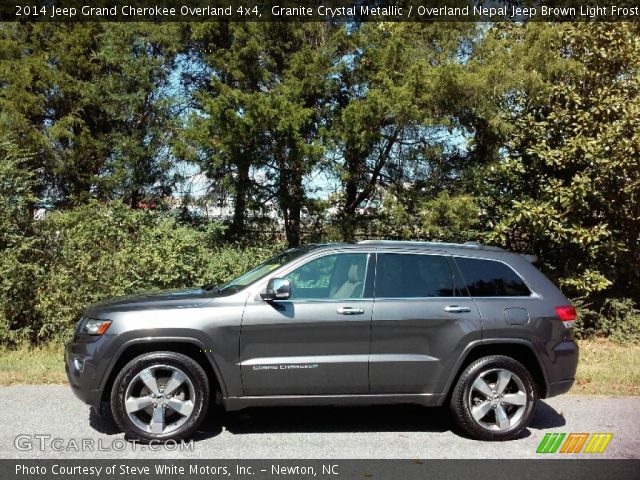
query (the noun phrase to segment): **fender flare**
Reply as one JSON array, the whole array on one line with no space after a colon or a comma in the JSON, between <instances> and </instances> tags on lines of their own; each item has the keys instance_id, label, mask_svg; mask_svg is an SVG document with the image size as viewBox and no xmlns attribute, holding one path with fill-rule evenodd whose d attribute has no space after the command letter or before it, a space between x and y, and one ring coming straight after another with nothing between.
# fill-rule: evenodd
<instances>
[{"instance_id":1,"label":"fender flare","mask_svg":"<svg viewBox=\"0 0 640 480\"><path fill-rule=\"evenodd\" d=\"M192 344L204 351L206 350L204 343L200 340L196 338L184 336L164 336L160 337L151 337L137 338L129 340L120 345L109 363L108 367L106 368L100 383L100 391L104 390L113 372L114 368L127 350L133 346L142 345L152 345L155 343L173 343ZM220 370L215 359L211 354L205 353L207 359L218 382L223 397L227 397L228 393L227 388Z\"/></svg>"},{"instance_id":2,"label":"fender flare","mask_svg":"<svg viewBox=\"0 0 640 480\"><path fill-rule=\"evenodd\" d=\"M461 368L464 364L471 353L475 349L482 346L499 344L510 345L522 345L529 349L534 356L542 374L544 383L545 390L548 391L549 387L549 383L545 366L531 341L525 339L511 338L486 338L476 340L468 344L463 351L456 362L447 379L444 390L442 394L444 399L448 396L455 380L459 376Z\"/></svg>"}]
</instances>

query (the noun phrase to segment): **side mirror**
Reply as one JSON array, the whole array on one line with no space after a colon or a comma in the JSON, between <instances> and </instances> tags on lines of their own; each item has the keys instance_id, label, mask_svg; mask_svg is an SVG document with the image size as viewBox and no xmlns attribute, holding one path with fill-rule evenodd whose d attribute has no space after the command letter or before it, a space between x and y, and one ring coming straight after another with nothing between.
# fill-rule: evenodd
<instances>
[{"instance_id":1,"label":"side mirror","mask_svg":"<svg viewBox=\"0 0 640 480\"><path fill-rule=\"evenodd\" d=\"M265 292L260 294L261 298L266 301L281 300L285 300L290 298L291 294L291 286L290 281L282 278L271 278L268 283Z\"/></svg>"}]
</instances>

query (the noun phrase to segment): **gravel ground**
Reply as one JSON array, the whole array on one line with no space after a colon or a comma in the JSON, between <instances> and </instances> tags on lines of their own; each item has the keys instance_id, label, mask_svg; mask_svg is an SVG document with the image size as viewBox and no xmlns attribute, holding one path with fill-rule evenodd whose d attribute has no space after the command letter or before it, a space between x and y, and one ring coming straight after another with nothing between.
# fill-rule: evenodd
<instances>
[{"instance_id":1,"label":"gravel ground","mask_svg":"<svg viewBox=\"0 0 640 480\"><path fill-rule=\"evenodd\" d=\"M640 397L612 397L565 395L540 402L530 428L517 440L506 442L480 442L463 437L455 429L447 409L403 406L348 408L312 407L250 409L238 412L210 415L189 449L185 451L131 444L110 420L101 419L90 413L90 409L74 397L68 386L0 386L0 397L3 406L0 410L0 458L179 458L190 459L287 458L291 459L314 458L422 458L563 458L562 454L536 454L536 448L547 432L610 432L614 435L603 455L577 454L572 458L640 458ZM17 435L24 435L20 441L16 442Z\"/></svg>"}]
</instances>

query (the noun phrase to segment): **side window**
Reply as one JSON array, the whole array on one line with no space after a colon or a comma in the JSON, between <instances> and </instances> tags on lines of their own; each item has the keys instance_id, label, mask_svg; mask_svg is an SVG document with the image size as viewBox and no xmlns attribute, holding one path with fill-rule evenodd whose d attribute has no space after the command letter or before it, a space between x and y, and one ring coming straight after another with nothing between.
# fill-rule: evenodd
<instances>
[{"instance_id":1,"label":"side window","mask_svg":"<svg viewBox=\"0 0 640 480\"><path fill-rule=\"evenodd\" d=\"M454 276L449 264L448 258L444 256L417 254L388 254L378 254L375 293L376 298L444 297L455 297L455 287Z\"/></svg>"},{"instance_id":2,"label":"side window","mask_svg":"<svg viewBox=\"0 0 640 480\"><path fill-rule=\"evenodd\" d=\"M480 297L507 296L528 296L532 293L515 271L501 262L489 260L456 257L455 260L459 267L466 283L471 296Z\"/></svg>"},{"instance_id":3,"label":"side window","mask_svg":"<svg viewBox=\"0 0 640 480\"><path fill-rule=\"evenodd\" d=\"M292 289L291 299L339 299L362 298L363 296L368 254L359 253L357 254L336 254L328 255L312 260L291 272L285 278L290 281Z\"/></svg>"}]
</instances>

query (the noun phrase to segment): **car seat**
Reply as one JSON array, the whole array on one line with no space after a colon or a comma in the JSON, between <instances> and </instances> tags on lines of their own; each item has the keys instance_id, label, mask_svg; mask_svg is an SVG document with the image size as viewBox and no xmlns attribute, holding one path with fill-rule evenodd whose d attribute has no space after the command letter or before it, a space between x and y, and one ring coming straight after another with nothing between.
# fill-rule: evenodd
<instances>
[{"instance_id":1,"label":"car seat","mask_svg":"<svg viewBox=\"0 0 640 480\"><path fill-rule=\"evenodd\" d=\"M350 266L347 277L347 280L337 289L331 294L331 298L356 298L360 297L362 293L363 281L360 270L357 264L355 264Z\"/></svg>"}]
</instances>

